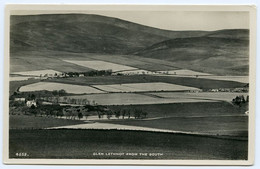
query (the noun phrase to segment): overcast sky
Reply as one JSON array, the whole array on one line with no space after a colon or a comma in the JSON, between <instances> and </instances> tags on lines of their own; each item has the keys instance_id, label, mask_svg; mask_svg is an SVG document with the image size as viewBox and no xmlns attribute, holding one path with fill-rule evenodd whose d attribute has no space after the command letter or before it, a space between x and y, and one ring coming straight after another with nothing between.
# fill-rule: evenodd
<instances>
[{"instance_id":1,"label":"overcast sky","mask_svg":"<svg viewBox=\"0 0 260 169\"><path fill-rule=\"evenodd\" d=\"M224 29L249 29L249 12L232 12L222 11L218 12L212 11L207 11L203 12L199 11L184 11L186 12L178 11L87 11L83 11L79 13L94 14L103 15L107 16L114 17L140 24L158 28L162 29L173 30L208 30L208 31ZM30 11L29 14L42 14L42 12L38 11ZM28 14L28 10L27 12L19 12L15 14ZM60 12L44 12L47 13L62 13ZM72 13L70 12L61 12L64 13Z\"/></svg>"}]
</instances>

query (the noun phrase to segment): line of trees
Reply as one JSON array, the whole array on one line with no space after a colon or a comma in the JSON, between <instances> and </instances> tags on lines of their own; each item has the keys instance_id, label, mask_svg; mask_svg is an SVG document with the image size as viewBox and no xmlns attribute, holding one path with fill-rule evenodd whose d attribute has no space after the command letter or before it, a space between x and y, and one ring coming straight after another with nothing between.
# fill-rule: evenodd
<instances>
[{"instance_id":1,"label":"line of trees","mask_svg":"<svg viewBox=\"0 0 260 169\"><path fill-rule=\"evenodd\" d=\"M65 77L79 77L80 75L87 76L110 76L112 73L112 69L108 69L110 70L94 70L86 72L67 72L63 73L65 74Z\"/></svg>"}]
</instances>

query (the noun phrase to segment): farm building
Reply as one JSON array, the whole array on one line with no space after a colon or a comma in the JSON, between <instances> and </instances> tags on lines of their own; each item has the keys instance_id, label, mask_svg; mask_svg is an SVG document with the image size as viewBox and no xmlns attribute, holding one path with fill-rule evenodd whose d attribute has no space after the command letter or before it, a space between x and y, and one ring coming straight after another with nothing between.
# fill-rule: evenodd
<instances>
[{"instance_id":1,"label":"farm building","mask_svg":"<svg viewBox=\"0 0 260 169\"><path fill-rule=\"evenodd\" d=\"M14 101L19 102L25 102L25 98L15 98Z\"/></svg>"},{"instance_id":2,"label":"farm building","mask_svg":"<svg viewBox=\"0 0 260 169\"><path fill-rule=\"evenodd\" d=\"M33 104L36 108L37 106L36 101L34 100L30 100L32 101L27 101L26 103L27 107L31 107Z\"/></svg>"}]
</instances>

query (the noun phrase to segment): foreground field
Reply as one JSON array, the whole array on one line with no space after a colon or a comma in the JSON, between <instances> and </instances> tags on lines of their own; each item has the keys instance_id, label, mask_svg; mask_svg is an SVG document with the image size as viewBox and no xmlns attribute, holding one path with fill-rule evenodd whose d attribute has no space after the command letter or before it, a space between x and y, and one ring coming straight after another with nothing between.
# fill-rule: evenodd
<instances>
[{"instance_id":1,"label":"foreground field","mask_svg":"<svg viewBox=\"0 0 260 169\"><path fill-rule=\"evenodd\" d=\"M9 118L9 128L12 129L41 129L50 127L54 127L68 125L84 124L84 121L74 120L69 120L56 118L50 117L41 117L37 116L37 117L26 115L10 115Z\"/></svg>"},{"instance_id":2,"label":"foreground field","mask_svg":"<svg viewBox=\"0 0 260 169\"><path fill-rule=\"evenodd\" d=\"M215 160L247 160L248 146L247 148L248 141L235 140L231 139L223 139L200 136L178 134L156 133L151 132L106 130L10 130L9 135L9 158L21 158L16 156L15 154L21 152L25 152L29 155L23 158L27 158L44 159L49 158L62 159L109 159L183 159L204 160L208 159ZM149 153L145 156L139 155L139 153ZM122 153L117 155L107 154L108 153ZM103 153L103 155L95 155L98 153Z\"/></svg>"},{"instance_id":3,"label":"foreground field","mask_svg":"<svg viewBox=\"0 0 260 169\"><path fill-rule=\"evenodd\" d=\"M205 116L206 117L201 117L169 117L157 119L145 120L114 120L100 121L101 123L120 124L120 125L133 126L148 128L153 131L157 131L151 129L160 129L164 132L176 132L193 133L205 135L215 135L231 137L235 137L241 139L247 139L248 135L248 116L217 116L213 117L213 116L209 117ZM125 128L123 127L118 126L120 130ZM79 125L83 128L85 126Z\"/></svg>"}]
</instances>

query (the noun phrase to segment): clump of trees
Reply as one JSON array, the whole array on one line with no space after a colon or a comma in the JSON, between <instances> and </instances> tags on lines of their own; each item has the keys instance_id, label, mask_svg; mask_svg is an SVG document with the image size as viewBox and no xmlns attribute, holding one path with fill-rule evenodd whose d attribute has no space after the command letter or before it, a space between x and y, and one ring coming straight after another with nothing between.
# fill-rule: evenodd
<instances>
[{"instance_id":1,"label":"clump of trees","mask_svg":"<svg viewBox=\"0 0 260 169\"><path fill-rule=\"evenodd\" d=\"M33 100L41 98L44 98L59 97L68 95L65 90L61 89L62 90L57 90L49 91L45 90L29 92L15 92L11 97L10 95L10 100L14 100L14 99L19 97L21 98L25 98L27 100Z\"/></svg>"},{"instance_id":2,"label":"clump of trees","mask_svg":"<svg viewBox=\"0 0 260 169\"><path fill-rule=\"evenodd\" d=\"M232 102L234 105L238 105L239 107L243 106L241 105L249 102L249 96L246 97L246 98L242 95L238 96L236 96L233 100L232 98Z\"/></svg>"}]
</instances>

